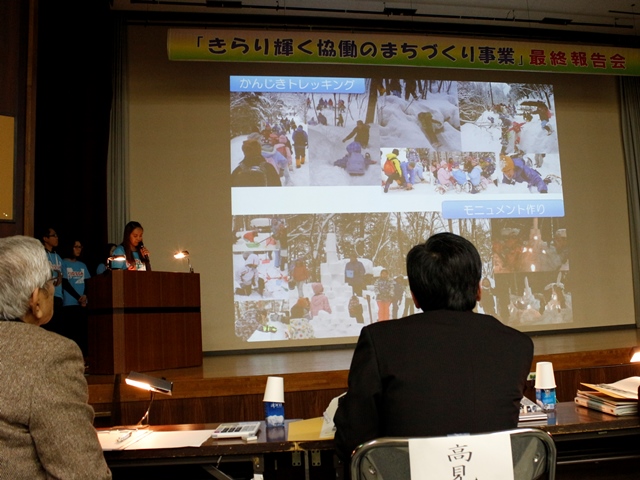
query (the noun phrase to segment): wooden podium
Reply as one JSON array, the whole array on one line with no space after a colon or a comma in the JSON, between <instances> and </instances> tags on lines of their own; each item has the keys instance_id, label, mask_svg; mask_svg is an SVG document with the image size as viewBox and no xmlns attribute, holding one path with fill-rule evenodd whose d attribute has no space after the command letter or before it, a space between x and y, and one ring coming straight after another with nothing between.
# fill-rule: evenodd
<instances>
[{"instance_id":1,"label":"wooden podium","mask_svg":"<svg viewBox=\"0 0 640 480\"><path fill-rule=\"evenodd\" d=\"M200 288L200 275L194 273L146 272L114 270L87 280L86 290L89 301L89 374L119 374L134 371L149 371L198 366L202 365L202 344Z\"/></svg>"}]
</instances>

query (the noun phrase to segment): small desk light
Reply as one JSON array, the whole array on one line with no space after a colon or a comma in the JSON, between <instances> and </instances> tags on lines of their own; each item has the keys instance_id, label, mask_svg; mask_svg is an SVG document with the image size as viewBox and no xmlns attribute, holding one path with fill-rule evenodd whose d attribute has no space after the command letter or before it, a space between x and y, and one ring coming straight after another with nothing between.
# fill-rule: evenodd
<instances>
[{"instance_id":1,"label":"small desk light","mask_svg":"<svg viewBox=\"0 0 640 480\"><path fill-rule=\"evenodd\" d=\"M107 257L107 268L108 270L112 270L112 264L114 261L119 262L125 262L126 260L126 256L122 255L118 256Z\"/></svg>"},{"instance_id":2,"label":"small desk light","mask_svg":"<svg viewBox=\"0 0 640 480\"><path fill-rule=\"evenodd\" d=\"M125 380L127 384L150 392L150 400L149 405L145 413L136 426L139 427L145 425L145 420L147 425L149 425L148 421L150 409L154 399L154 393L160 393L172 396L173 382L132 371Z\"/></svg>"},{"instance_id":3,"label":"small desk light","mask_svg":"<svg viewBox=\"0 0 640 480\"><path fill-rule=\"evenodd\" d=\"M631 356L630 362L633 363L640 362L640 347L636 347L633 351L632 358Z\"/></svg>"},{"instance_id":4,"label":"small desk light","mask_svg":"<svg viewBox=\"0 0 640 480\"><path fill-rule=\"evenodd\" d=\"M194 273L194 270L190 262L190 256L188 251L184 250L182 251L177 252L174 254L174 258L178 259L182 259L186 257L189 268L190 273Z\"/></svg>"}]
</instances>

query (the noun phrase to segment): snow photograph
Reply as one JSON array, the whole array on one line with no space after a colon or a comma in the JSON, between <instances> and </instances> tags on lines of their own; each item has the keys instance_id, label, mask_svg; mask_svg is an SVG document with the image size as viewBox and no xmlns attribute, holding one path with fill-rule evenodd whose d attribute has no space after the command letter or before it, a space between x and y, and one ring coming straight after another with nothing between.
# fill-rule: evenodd
<instances>
[{"instance_id":1,"label":"snow photograph","mask_svg":"<svg viewBox=\"0 0 640 480\"><path fill-rule=\"evenodd\" d=\"M499 193L532 193L537 194L562 193L562 184L555 117L553 86L544 84L515 84L484 82L460 82L458 88L463 149L479 149L496 152L500 174Z\"/></svg>"},{"instance_id":2,"label":"snow photograph","mask_svg":"<svg viewBox=\"0 0 640 480\"><path fill-rule=\"evenodd\" d=\"M230 117L231 123L230 162L234 186L270 186L269 177L275 171L280 180L280 185L285 187L310 185L310 179L307 159L308 151L308 137L307 114L309 110L306 94L299 93L249 92L230 92ZM260 145L260 153L247 153L247 143L251 139ZM270 165L269 174L262 159Z\"/></svg>"},{"instance_id":3,"label":"snow photograph","mask_svg":"<svg viewBox=\"0 0 640 480\"><path fill-rule=\"evenodd\" d=\"M558 141L556 125L553 86L544 84L513 84L494 82L458 82L459 107L463 150L487 150L509 155L520 152L529 154L542 153L550 154L558 152Z\"/></svg>"},{"instance_id":4,"label":"snow photograph","mask_svg":"<svg viewBox=\"0 0 640 480\"><path fill-rule=\"evenodd\" d=\"M233 217L235 241L233 258L235 271L234 286L236 313L236 335L247 341L288 340L358 336L363 325L400 318L416 311L408 289L405 264L406 254L414 245L424 242L431 234L443 231L452 231L472 240L479 250L483 259L483 270L488 271L491 259L491 233L489 220L446 220L438 212L392 213L305 214L264 217L257 216L237 216ZM275 250L265 249L257 236L250 242L243 233L252 228L275 241ZM238 333L239 324L243 324L242 335Z\"/></svg>"},{"instance_id":5,"label":"snow photograph","mask_svg":"<svg viewBox=\"0 0 640 480\"><path fill-rule=\"evenodd\" d=\"M377 157L379 153L378 128L374 122L375 106L369 101L371 80L365 79L365 92L357 94L348 93L318 94L312 93L308 94L309 140L308 156L310 185L319 186L369 186L378 184Z\"/></svg>"},{"instance_id":6,"label":"snow photograph","mask_svg":"<svg viewBox=\"0 0 640 480\"><path fill-rule=\"evenodd\" d=\"M532 218L527 219L492 219L493 283L488 294L495 298L497 317L509 325L519 326L528 325L545 325L559 323L568 323L573 322L570 284L569 253L567 234L563 218Z\"/></svg>"},{"instance_id":7,"label":"snow photograph","mask_svg":"<svg viewBox=\"0 0 640 480\"><path fill-rule=\"evenodd\" d=\"M487 193L499 193L496 173L496 161L494 152L443 152L422 148L401 148L381 148L381 154L382 188L384 193L401 194L408 192L435 195L452 195L466 193L472 194Z\"/></svg>"},{"instance_id":8,"label":"snow photograph","mask_svg":"<svg viewBox=\"0 0 640 480\"><path fill-rule=\"evenodd\" d=\"M373 121L375 113L375 104L370 104L368 92L358 94L342 93L325 94L307 93L247 92L231 92L231 170L240 172L246 163L245 141L253 139L260 143L262 157L277 171L282 186L327 186L374 185L378 184L377 158L379 154L378 127ZM365 85L370 85L371 80L365 80Z\"/></svg>"},{"instance_id":9,"label":"snow photograph","mask_svg":"<svg viewBox=\"0 0 640 480\"><path fill-rule=\"evenodd\" d=\"M458 108L457 82L453 81L437 80L385 79L380 81L376 106L378 123L380 127L379 138L381 147L403 146L417 148L427 148L439 151L461 151L460 118Z\"/></svg>"}]
</instances>

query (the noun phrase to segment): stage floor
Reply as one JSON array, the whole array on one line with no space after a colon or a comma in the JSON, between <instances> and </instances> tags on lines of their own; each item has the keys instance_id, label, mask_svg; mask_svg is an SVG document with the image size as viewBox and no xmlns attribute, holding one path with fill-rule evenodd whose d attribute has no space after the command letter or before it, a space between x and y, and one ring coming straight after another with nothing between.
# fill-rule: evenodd
<instances>
[{"instance_id":1,"label":"stage floor","mask_svg":"<svg viewBox=\"0 0 640 480\"><path fill-rule=\"evenodd\" d=\"M223 354L204 355L202 367L186 368L167 371L150 372L151 375L196 379L205 379L295 374L310 372L325 372L348 371L353 353L353 347L346 348L315 350L301 352L253 353L227 355ZM554 365L559 362L563 362L563 368L571 368L570 362L579 361L575 368L587 366L612 365L629 362L632 350L640 344L640 330L633 328L626 329L576 333L540 335L532 336L534 343L534 362L545 360L554 361ZM92 375L88 377L89 383L113 383L113 376L105 375Z\"/></svg>"},{"instance_id":2,"label":"stage floor","mask_svg":"<svg viewBox=\"0 0 640 480\"><path fill-rule=\"evenodd\" d=\"M354 347L331 350L314 350L301 352L253 353L226 355L204 355L202 367L183 368L145 373L172 381L174 385L172 396L157 395L155 410L163 423L200 423L204 421L253 420L260 411L267 375L284 376L288 412L298 418L310 418L321 415L331 399L347 390L347 378ZM567 401L572 399L580 382L601 383L640 374L639 366L629 366L631 355L640 342L640 330L632 329L565 334L532 336L535 345L532 372L537 361L552 361L559 385L558 398ZM87 377L89 385L89 401L98 415L115 424L137 421L148 401L148 392L123 384L126 374L118 375L91 375Z\"/></svg>"}]
</instances>

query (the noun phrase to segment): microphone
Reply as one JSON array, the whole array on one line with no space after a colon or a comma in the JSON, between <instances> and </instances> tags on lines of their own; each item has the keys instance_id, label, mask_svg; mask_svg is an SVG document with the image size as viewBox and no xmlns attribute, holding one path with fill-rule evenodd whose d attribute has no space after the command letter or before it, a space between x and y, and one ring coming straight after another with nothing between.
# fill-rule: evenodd
<instances>
[{"instance_id":1,"label":"microphone","mask_svg":"<svg viewBox=\"0 0 640 480\"><path fill-rule=\"evenodd\" d=\"M142 241L138 243L138 249L142 257L144 262L146 265L146 269L147 271L151 271L151 267L150 260L148 254L142 254L141 250L145 247Z\"/></svg>"},{"instance_id":2,"label":"microphone","mask_svg":"<svg viewBox=\"0 0 640 480\"><path fill-rule=\"evenodd\" d=\"M144 245L142 241L138 243L138 250L141 252L141 251L144 247ZM141 254L145 260L149 261L149 257L148 254L143 254L141 253Z\"/></svg>"}]
</instances>

